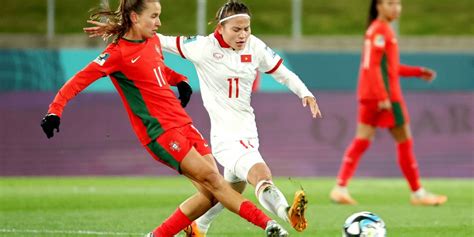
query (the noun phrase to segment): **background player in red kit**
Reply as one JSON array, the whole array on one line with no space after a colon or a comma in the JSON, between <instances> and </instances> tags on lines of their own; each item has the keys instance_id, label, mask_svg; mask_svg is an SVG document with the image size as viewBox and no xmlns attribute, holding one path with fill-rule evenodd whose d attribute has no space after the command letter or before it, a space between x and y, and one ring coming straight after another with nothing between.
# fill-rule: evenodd
<instances>
[{"instance_id":1,"label":"background player in red kit","mask_svg":"<svg viewBox=\"0 0 474 237\"><path fill-rule=\"evenodd\" d=\"M360 70L358 89L359 112L356 136L345 152L338 175L337 184L330 193L331 201L342 204L356 204L355 200L351 197L347 189L348 182L353 175L359 161L373 139L377 127L387 128L396 142L398 163L412 191L411 203L415 205L440 205L447 201L447 196L437 195L427 192L421 185L417 163L413 151L413 143L409 125L409 118L400 87L399 76L420 77L428 82L435 78L435 72L426 68L403 65L399 63L399 54L396 36L391 28L390 23L398 18L401 12L401 0L372 0L369 15L369 26L366 32Z\"/></svg>"},{"instance_id":2,"label":"background player in red kit","mask_svg":"<svg viewBox=\"0 0 474 237\"><path fill-rule=\"evenodd\" d=\"M161 26L160 18L161 6L158 0L121 0L117 11L104 11L93 14L97 17L107 16L110 29L116 40L109 45L101 55L70 79L59 91L42 121L41 125L48 138L53 137L55 128L59 133L60 118L66 103L97 79L109 75L122 100L127 111L133 128L139 139L152 156L155 159L178 171L193 181L199 192L181 204L174 214L147 236L173 236L190 224L195 219L204 213L218 201L230 210L265 230L267 236L288 236L283 228L235 191L227 184L219 173L209 149L199 132L192 125L192 121L183 108L189 100L191 89L183 76L174 72L164 64L160 41L155 31ZM181 102L177 99L170 87L175 85L179 87Z\"/></svg>"}]
</instances>

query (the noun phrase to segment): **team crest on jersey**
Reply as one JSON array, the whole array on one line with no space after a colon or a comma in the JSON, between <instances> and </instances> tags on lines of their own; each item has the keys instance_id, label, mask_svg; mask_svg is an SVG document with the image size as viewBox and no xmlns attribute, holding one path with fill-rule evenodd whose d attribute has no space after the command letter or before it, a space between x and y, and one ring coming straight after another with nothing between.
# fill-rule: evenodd
<instances>
[{"instance_id":1,"label":"team crest on jersey","mask_svg":"<svg viewBox=\"0 0 474 237\"><path fill-rule=\"evenodd\" d=\"M221 59L225 56L221 53L215 52L214 54L213 52L213 57L216 59Z\"/></svg>"},{"instance_id":2,"label":"team crest on jersey","mask_svg":"<svg viewBox=\"0 0 474 237\"><path fill-rule=\"evenodd\" d=\"M189 37L184 37L183 43L186 44L194 41L198 38L195 36L187 36Z\"/></svg>"},{"instance_id":3,"label":"team crest on jersey","mask_svg":"<svg viewBox=\"0 0 474 237\"><path fill-rule=\"evenodd\" d=\"M169 146L172 151L177 151L178 153L181 149L181 148L178 142L176 141L171 141L169 144Z\"/></svg>"},{"instance_id":4,"label":"team crest on jersey","mask_svg":"<svg viewBox=\"0 0 474 237\"><path fill-rule=\"evenodd\" d=\"M104 54L100 54L94 61L96 63L101 66L103 66L103 65L106 61L107 59L110 55L107 53L102 53Z\"/></svg>"},{"instance_id":5,"label":"team crest on jersey","mask_svg":"<svg viewBox=\"0 0 474 237\"><path fill-rule=\"evenodd\" d=\"M374 46L382 48L385 47L385 39L383 35L379 34L377 34L376 36L375 34L374 41Z\"/></svg>"}]
</instances>

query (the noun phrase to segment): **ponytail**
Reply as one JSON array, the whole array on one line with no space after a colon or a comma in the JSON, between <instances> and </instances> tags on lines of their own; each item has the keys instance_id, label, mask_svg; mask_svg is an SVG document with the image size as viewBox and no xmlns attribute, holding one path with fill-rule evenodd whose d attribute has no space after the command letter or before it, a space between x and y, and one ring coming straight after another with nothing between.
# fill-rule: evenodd
<instances>
[{"instance_id":1,"label":"ponytail","mask_svg":"<svg viewBox=\"0 0 474 237\"><path fill-rule=\"evenodd\" d=\"M378 17L378 13L377 6L379 4L380 0L371 0L371 3L369 8L369 12L367 24L367 27L369 27L372 22Z\"/></svg>"},{"instance_id":2,"label":"ponytail","mask_svg":"<svg viewBox=\"0 0 474 237\"><path fill-rule=\"evenodd\" d=\"M132 12L139 14L145 9L145 2L159 2L159 0L121 0L118 8L113 12L108 5L102 6L94 13L90 17L91 20L99 21L105 18L105 22L107 25L105 28L105 38L115 35L114 43L116 42L126 34L132 26L132 22L130 17Z\"/></svg>"}]
</instances>

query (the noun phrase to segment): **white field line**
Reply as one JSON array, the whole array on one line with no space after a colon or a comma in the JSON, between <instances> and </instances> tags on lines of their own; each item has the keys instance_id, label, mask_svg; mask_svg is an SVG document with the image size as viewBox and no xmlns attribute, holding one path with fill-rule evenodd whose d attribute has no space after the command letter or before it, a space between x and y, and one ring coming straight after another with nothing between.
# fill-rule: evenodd
<instances>
[{"instance_id":1,"label":"white field line","mask_svg":"<svg viewBox=\"0 0 474 237\"><path fill-rule=\"evenodd\" d=\"M45 230L23 229L17 229L11 228L13 229L0 229L0 233L19 233L40 234L60 234L89 235L110 236L142 236L145 234L141 233L135 233L113 232L102 232L98 231L82 230Z\"/></svg>"}]
</instances>

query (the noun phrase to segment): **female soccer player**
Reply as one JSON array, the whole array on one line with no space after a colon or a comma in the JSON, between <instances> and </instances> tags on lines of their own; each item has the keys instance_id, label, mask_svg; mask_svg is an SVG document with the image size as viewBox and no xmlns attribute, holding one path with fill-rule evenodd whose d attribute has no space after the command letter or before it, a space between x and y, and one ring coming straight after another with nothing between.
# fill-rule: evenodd
<instances>
[{"instance_id":1,"label":"female soccer player","mask_svg":"<svg viewBox=\"0 0 474 237\"><path fill-rule=\"evenodd\" d=\"M258 150L259 144L258 136L253 109L250 104L252 88L258 70L273 75L276 80L285 85L301 99L303 106L309 106L313 117L321 117L321 113L315 98L299 78L282 64L282 59L259 39L251 34L250 21L250 11L246 5L238 1L230 0L218 10L216 16L217 26L215 32L207 36L179 37L169 37L158 34L164 50L169 51L191 61L195 65L199 79L203 101L211 119L211 142L214 156L225 169L224 174L225 179L237 190L242 192L247 182L255 187L255 194L263 207L288 222L298 231L303 231L307 226L307 221L304 215L307 201L303 190L297 191L293 202L290 207L281 191L273 184L270 170L264 161ZM205 236L212 220L223 208L222 204L218 204L191 226L194 236ZM97 26L84 29L91 36L107 36L109 33L103 25L97 22L90 22Z\"/></svg>"},{"instance_id":2,"label":"female soccer player","mask_svg":"<svg viewBox=\"0 0 474 237\"><path fill-rule=\"evenodd\" d=\"M287 236L287 232L278 224L267 216L253 204L231 188L219 173L205 141L193 125L191 120L170 88L171 85L177 85L183 91L189 91L190 87L184 82L186 78L172 71L164 64L160 38L156 35L156 31L161 25L160 18L161 6L158 0L122 0L117 11L101 11L94 15L108 17L108 25L111 34L116 36L115 41L109 45L101 55L70 79L59 91L42 121L41 125L48 138L53 137L55 128L59 133L60 118L66 103L93 82L108 74L122 99L136 134L153 158L178 171L193 181L199 192L181 204L174 214L147 236L162 237L172 237L209 209L218 201L230 210L265 230L267 236ZM189 99L189 93L183 93L181 102L184 106Z\"/></svg>"},{"instance_id":3,"label":"female soccer player","mask_svg":"<svg viewBox=\"0 0 474 237\"><path fill-rule=\"evenodd\" d=\"M366 32L359 77L358 91L359 111L356 136L345 152L338 175L337 184L330 193L330 199L336 203L353 205L357 202L351 197L347 189L348 182L353 175L362 154L366 151L374 137L376 128L387 128L396 142L398 162L412 192L410 201L414 205L440 205L447 201L447 196L437 195L428 192L421 186L417 164L413 150L413 143L409 125L409 118L403 98L399 81L399 76L406 76L419 77L427 81L432 81L435 76L435 72L427 68L410 66L400 64L397 40L390 23L398 18L401 12L401 0L372 0L368 20L369 26Z\"/></svg>"}]
</instances>

